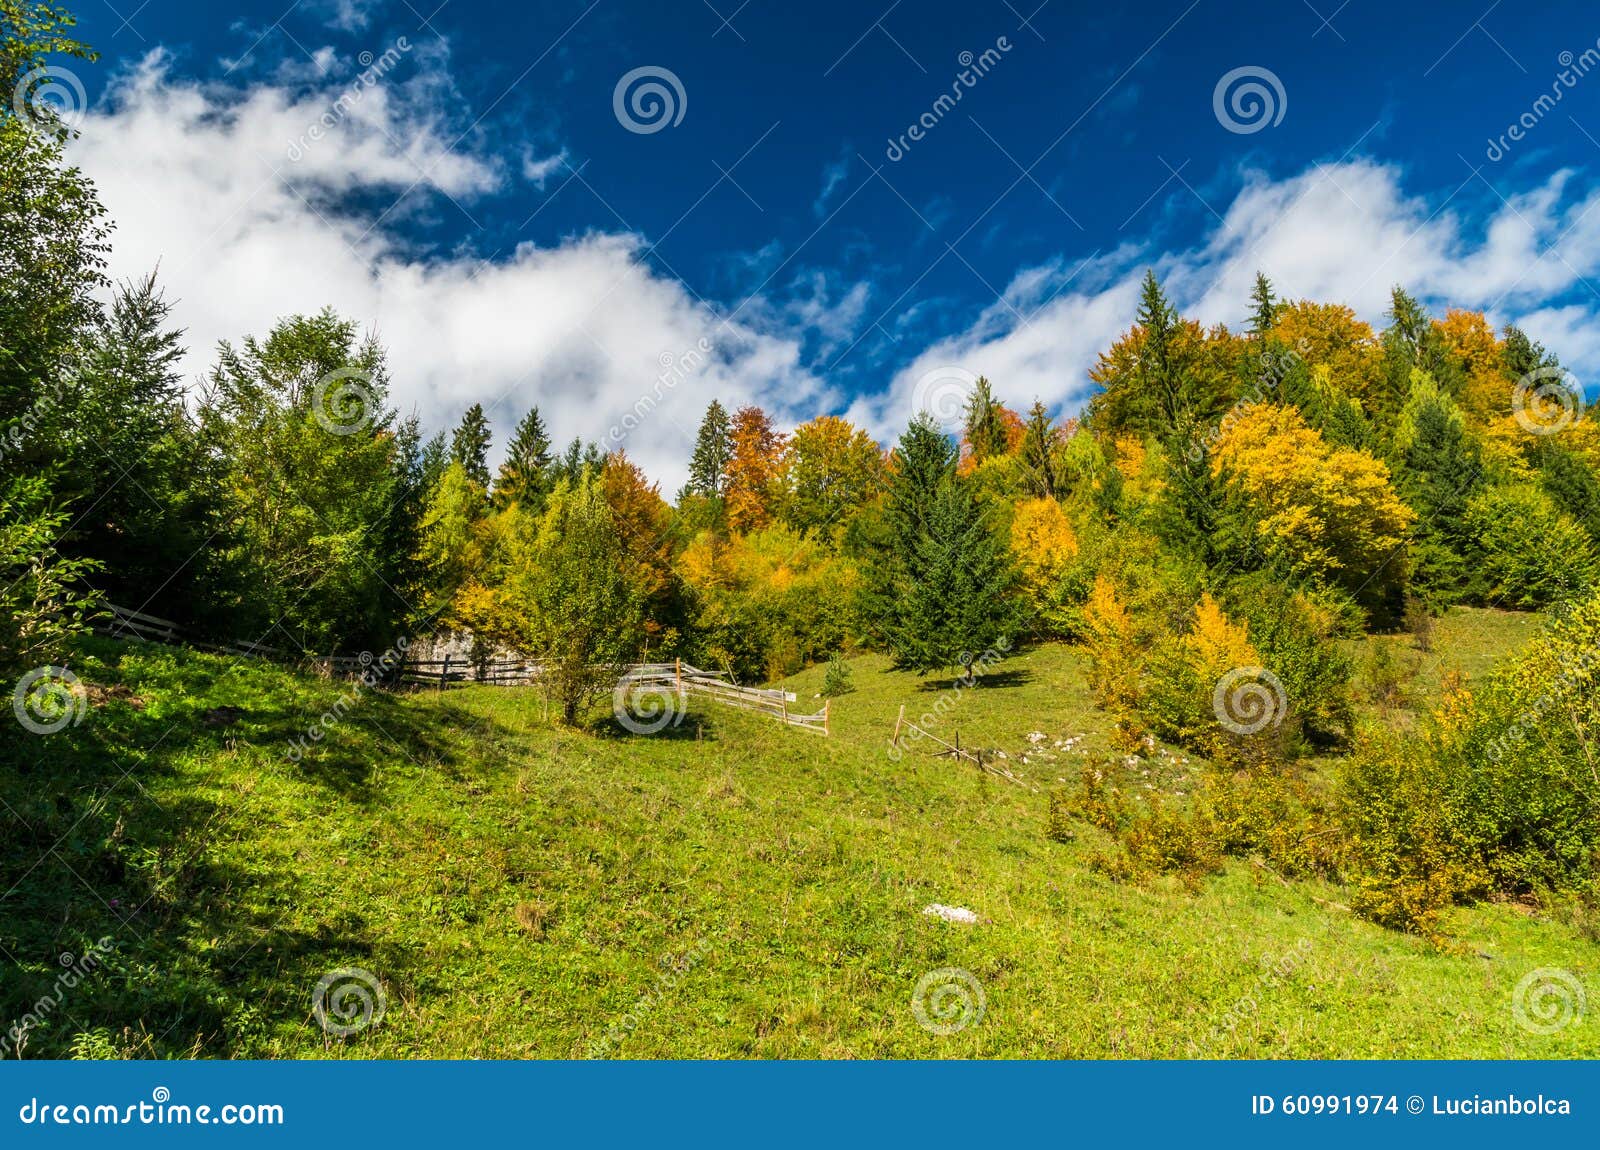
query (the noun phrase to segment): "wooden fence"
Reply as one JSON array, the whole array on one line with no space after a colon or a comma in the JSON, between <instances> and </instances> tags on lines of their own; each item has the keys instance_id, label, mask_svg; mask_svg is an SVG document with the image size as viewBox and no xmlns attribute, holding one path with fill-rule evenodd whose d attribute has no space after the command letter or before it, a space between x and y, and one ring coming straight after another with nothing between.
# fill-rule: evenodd
<instances>
[{"instance_id":1,"label":"wooden fence","mask_svg":"<svg viewBox=\"0 0 1600 1150\"><path fill-rule=\"evenodd\" d=\"M682 699L694 694L722 704L763 714L789 725L826 735L830 734L828 701L816 714L796 714L788 706L798 700L795 694L781 690L737 686L720 673L703 671L677 659L670 663L645 663L624 665L617 689L669 691ZM447 656L441 660L407 660L399 672L399 681L409 685L432 686L441 690L453 683L477 683L501 686L533 685L544 671L542 665L534 661L493 660L482 663ZM335 671L345 670L360 660L337 659L327 660Z\"/></svg>"},{"instance_id":2,"label":"wooden fence","mask_svg":"<svg viewBox=\"0 0 1600 1150\"><path fill-rule=\"evenodd\" d=\"M283 658L286 654L279 649L263 644L240 640L232 644L220 645L200 641L186 635L181 627L173 622L110 604L105 605L110 617L98 621L94 627L95 632L115 638L140 640L187 646L206 651L252 657Z\"/></svg>"},{"instance_id":3,"label":"wooden fence","mask_svg":"<svg viewBox=\"0 0 1600 1150\"><path fill-rule=\"evenodd\" d=\"M788 725L829 736L829 702L814 714L795 714L789 708L797 696L781 690L737 686L720 673L704 671L677 660L671 663L638 663L625 666L618 687L668 689L682 701L692 694L726 705L767 715ZM352 678L379 666L384 684L443 689L453 683L476 683L498 686L524 686L536 684L544 668L537 661L510 659L479 661L449 656L439 660L412 660L401 655L386 672L372 656L314 656L307 661L327 675ZM108 604L109 619L95 625L96 632L113 637L187 646L218 653L286 660L292 658L281 650L257 643L243 642L222 646L193 640L173 622Z\"/></svg>"}]
</instances>

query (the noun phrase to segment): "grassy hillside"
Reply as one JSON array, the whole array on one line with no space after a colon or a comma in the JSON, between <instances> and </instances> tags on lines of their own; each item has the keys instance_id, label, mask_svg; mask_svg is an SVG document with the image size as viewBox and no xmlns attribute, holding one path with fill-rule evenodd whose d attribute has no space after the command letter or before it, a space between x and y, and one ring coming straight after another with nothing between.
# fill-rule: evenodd
<instances>
[{"instance_id":1,"label":"grassy hillside","mask_svg":"<svg viewBox=\"0 0 1600 1150\"><path fill-rule=\"evenodd\" d=\"M73 667L95 692L84 722L52 737L12 737L0 754L0 807L12 828L0 850L0 1014L17 1019L56 984L62 961L109 935L113 954L29 1034L25 1054L395 1057L847 1057L1598 1056L1600 1029L1592 1020L1545 1037L1516 1025L1512 989L1535 968L1560 967L1595 985L1596 947L1576 929L1523 905L1492 905L1454 913L1449 952L1353 918L1338 887L1293 883L1241 862L1190 894L1175 883L1117 884L1085 867L1093 843L1045 838L1046 787L1075 777L1079 750L1109 751L1075 651L1051 645L1018 655L954 702L938 729L1004 752L1041 790L1029 791L913 748L896 762L885 751L899 706L926 712L950 686L890 672L877 656L852 662L857 691L835 700L829 740L702 702L679 725L653 737L554 730L526 690L478 688L394 698L266 666L160 648L93 644ZM319 977L344 966L373 971L388 994L383 1023L343 1041L325 1038L310 1009ZM1528 621L1484 611L1449 619L1410 689L1423 698L1453 664L1478 672ZM971 971L987 997L983 1021L945 1037L925 1032L909 1006L920 976L946 966ZM1126 768L1141 787L1183 791L1192 763L1163 753ZM320 747L292 763L289 741L330 710L344 712ZM920 913L933 901L976 910L980 924L947 923ZM821 688L820 667L791 681L803 700ZM1043 732L1046 755L1028 753L1030 732Z\"/></svg>"}]
</instances>

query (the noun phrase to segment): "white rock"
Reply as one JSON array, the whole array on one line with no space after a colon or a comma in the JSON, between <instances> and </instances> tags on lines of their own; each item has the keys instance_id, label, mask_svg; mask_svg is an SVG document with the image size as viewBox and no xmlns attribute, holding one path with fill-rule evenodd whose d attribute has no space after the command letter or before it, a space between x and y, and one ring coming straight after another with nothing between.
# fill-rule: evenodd
<instances>
[{"instance_id":1,"label":"white rock","mask_svg":"<svg viewBox=\"0 0 1600 1150\"><path fill-rule=\"evenodd\" d=\"M947 921L971 924L977 924L979 920L978 916L974 911L960 907L949 906L944 904L934 903L924 908L922 914L938 917Z\"/></svg>"}]
</instances>

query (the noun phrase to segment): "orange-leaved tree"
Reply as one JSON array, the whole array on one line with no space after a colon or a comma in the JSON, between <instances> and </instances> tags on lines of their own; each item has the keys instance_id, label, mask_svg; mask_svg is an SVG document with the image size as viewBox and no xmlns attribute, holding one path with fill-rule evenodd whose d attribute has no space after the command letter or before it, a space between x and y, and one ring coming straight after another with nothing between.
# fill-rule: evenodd
<instances>
[{"instance_id":1,"label":"orange-leaved tree","mask_svg":"<svg viewBox=\"0 0 1600 1150\"><path fill-rule=\"evenodd\" d=\"M732 452L728 463L725 493L729 526L736 531L745 532L761 528L773 520L780 494L785 437L775 429L766 413L757 406L745 406L735 413L731 430Z\"/></svg>"}]
</instances>

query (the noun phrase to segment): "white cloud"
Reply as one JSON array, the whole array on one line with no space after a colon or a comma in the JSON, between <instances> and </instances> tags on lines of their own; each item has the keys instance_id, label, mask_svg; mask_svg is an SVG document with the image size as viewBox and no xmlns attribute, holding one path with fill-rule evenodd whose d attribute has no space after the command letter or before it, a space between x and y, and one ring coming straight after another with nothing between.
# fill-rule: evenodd
<instances>
[{"instance_id":1,"label":"white cloud","mask_svg":"<svg viewBox=\"0 0 1600 1150\"><path fill-rule=\"evenodd\" d=\"M1068 270L1058 263L1019 271L999 301L984 310L967 330L929 348L895 376L886 394L858 399L851 413L881 436L890 436L915 414L916 384L926 373L955 369L988 376L1011 406L1026 406L1036 396L1059 411L1075 411L1093 390L1086 374L1099 351L1131 325L1144 266L1152 265L1185 315L1240 327L1257 270L1266 271L1283 297L1345 303L1374 325L1382 325L1393 285L1400 284L1437 308L1456 306L1485 310L1494 323L1519 322L1588 379L1585 363L1600 369L1600 327L1590 305L1542 306L1574 290L1600 267L1600 190L1578 201L1568 195L1571 173L1559 171L1543 185L1496 203L1480 237L1443 196L1431 200L1404 192L1399 167L1364 159L1316 167L1284 181L1252 173L1204 242L1185 252L1158 254L1127 249L1088 262L1069 288L1062 288Z\"/></svg>"},{"instance_id":2,"label":"white cloud","mask_svg":"<svg viewBox=\"0 0 1600 1150\"><path fill-rule=\"evenodd\" d=\"M380 190L396 195L416 183L466 201L503 185L497 164L451 147L453 132L381 80L292 162L286 154L340 93L334 89L291 94L279 88L219 89L175 81L156 54L115 84L108 103L87 118L73 155L97 184L117 227L111 271L118 278L142 274L157 264L191 348L183 368L195 377L210 367L216 341L264 333L278 316L329 306L374 328L389 350L395 400L404 412L414 406L430 428L449 426L472 401L490 407L501 445L525 408L538 403L556 437L600 438L654 391L665 360L684 356L706 339L714 350L685 380L662 389L660 402L625 439L624 446L671 495L681 480L700 415L712 397L731 405L759 402L781 419L807 418L829 402L822 386L800 363L799 342L743 322L725 325L678 282L657 276L640 259L641 238L593 233L547 249L528 243L496 261L417 258L367 216L337 210L339 193Z\"/></svg>"},{"instance_id":3,"label":"white cloud","mask_svg":"<svg viewBox=\"0 0 1600 1150\"><path fill-rule=\"evenodd\" d=\"M563 149L552 155L539 158L531 148L523 152L521 169L523 177L539 189L543 189L551 175L569 167L567 150Z\"/></svg>"},{"instance_id":4,"label":"white cloud","mask_svg":"<svg viewBox=\"0 0 1600 1150\"><path fill-rule=\"evenodd\" d=\"M209 368L217 341L266 332L277 317L329 306L375 329L390 350L396 403L434 428L449 426L472 401L488 405L502 445L516 417L537 402L557 438L600 438L655 391L662 364L708 341L716 350L682 382L667 388L624 445L670 495L682 480L698 419L711 398L732 406L758 401L786 425L841 406L843 399L809 366L848 346L869 312L870 288L818 272L798 272L775 301L756 297L728 324L679 282L656 273L641 257L645 239L636 235L592 233L547 248L528 243L495 260L417 255L389 227L419 206L448 211L511 185L504 160L459 145L453 90L440 58L418 47L352 94L349 62L315 76L223 88L175 80L159 51L113 83L107 102L91 112L73 149L116 221L112 274L138 276L157 265L189 336L188 373ZM1391 285L1402 282L1430 302L1485 308L1497 323L1519 318L1582 375L1600 360L1591 304L1566 297L1600 265L1600 193L1577 199L1568 172L1496 205L1485 226L1475 229L1449 198L1408 195L1396 166L1358 159L1278 180L1251 174L1206 238L1185 252L1153 253L1130 245L1076 264L1057 259L1024 270L964 330L924 349L880 392L855 399L848 414L887 442L912 418L916 381L947 366L990 376L1000 395L1021 408L1037 397L1058 411L1074 411L1092 390L1086 374L1097 353L1130 325L1144 264L1154 265L1187 315L1238 324L1258 267L1288 296L1343 301L1380 323ZM564 153L543 159L524 151L514 171L535 182L552 174ZM386 214L344 208L351 192L396 201Z\"/></svg>"}]
</instances>

